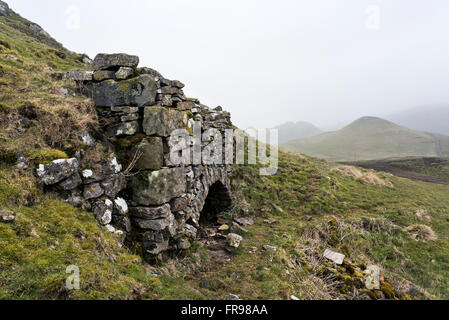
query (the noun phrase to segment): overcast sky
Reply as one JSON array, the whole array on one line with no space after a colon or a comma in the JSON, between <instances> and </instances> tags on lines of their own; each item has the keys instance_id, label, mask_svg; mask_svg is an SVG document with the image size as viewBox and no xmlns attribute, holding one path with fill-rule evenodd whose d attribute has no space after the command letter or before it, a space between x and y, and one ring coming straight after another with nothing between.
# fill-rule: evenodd
<instances>
[{"instance_id":1,"label":"overcast sky","mask_svg":"<svg viewBox=\"0 0 449 320\"><path fill-rule=\"evenodd\" d=\"M232 113L233 122L241 128L253 127L268 128L289 121L309 121L325 128L330 124L344 123L365 115L382 116L419 105L449 104L449 0L179 0L37 0L6 0L16 12L40 25L69 49L93 57L100 52L112 53L123 52L141 56L141 65L155 68L168 78L182 80L186 85L187 96L200 98L201 102L212 107L220 105Z\"/></svg>"}]
</instances>

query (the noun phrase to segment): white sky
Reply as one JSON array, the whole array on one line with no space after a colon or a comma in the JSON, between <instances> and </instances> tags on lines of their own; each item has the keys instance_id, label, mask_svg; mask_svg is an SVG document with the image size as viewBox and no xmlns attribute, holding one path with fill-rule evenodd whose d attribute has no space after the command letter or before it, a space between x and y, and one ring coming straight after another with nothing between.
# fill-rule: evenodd
<instances>
[{"instance_id":1,"label":"white sky","mask_svg":"<svg viewBox=\"0 0 449 320\"><path fill-rule=\"evenodd\" d=\"M325 128L330 124L348 122L365 115L382 116L418 105L449 104L449 0L202 0L37 0L6 0L11 8L26 18L39 24L68 49L94 57L99 52L123 52L140 56L142 65L154 68L168 78L182 80L186 85L185 91L188 96L200 98L203 103L213 107L220 105L232 113L233 122L241 128L250 127L267 128L289 121L308 121ZM373 5L380 9L380 17L376 19L376 7L369 9Z\"/></svg>"}]
</instances>

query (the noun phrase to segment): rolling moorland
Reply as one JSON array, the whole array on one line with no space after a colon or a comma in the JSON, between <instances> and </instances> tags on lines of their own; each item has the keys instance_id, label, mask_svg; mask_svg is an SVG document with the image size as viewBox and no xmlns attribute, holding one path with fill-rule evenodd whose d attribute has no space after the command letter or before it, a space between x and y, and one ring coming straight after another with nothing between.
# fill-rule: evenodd
<instances>
[{"instance_id":1,"label":"rolling moorland","mask_svg":"<svg viewBox=\"0 0 449 320\"><path fill-rule=\"evenodd\" d=\"M243 299L290 299L292 294L301 299L419 299L426 298L449 299L449 186L410 180L379 172L342 165L284 150L279 153L279 169L277 175L265 177L258 174L260 165L235 166L231 175L234 206L218 216L217 225L227 224L244 238L240 247L232 251L221 250L219 241L211 237L198 239L187 252L169 258L157 265L148 264L136 253L120 245L116 235L99 226L92 213L76 209L59 199L56 194L47 193L34 172L38 164L72 156L81 148L80 133L87 130L95 137L98 132L98 119L91 100L77 93L76 84L70 80L63 80L54 75L65 71L91 68L86 56L68 51L25 19L15 14L0 0L0 6L4 8L0 17L0 209L15 212L14 222L0 222L0 299L226 299L231 293ZM365 289L363 270L370 264L380 266L384 277L379 290ZM81 273L81 290L69 290L64 286L68 265L78 265ZM347 255L344 264L337 266L321 257L325 249L331 249ZM99 143L90 155L95 159L106 157L106 149ZM232 222L237 217L253 218L254 222L242 227ZM18 152L27 159L28 167L17 166ZM417 139L430 139L426 135Z\"/></svg>"},{"instance_id":2,"label":"rolling moorland","mask_svg":"<svg viewBox=\"0 0 449 320\"><path fill-rule=\"evenodd\" d=\"M398 157L445 157L449 156L449 137L443 135L419 132L397 125L389 121L380 118L372 117L365 117L357 120L340 130L319 135L309 138L287 142L283 144L286 148L307 154L308 155L323 158L332 161L355 161L379 159Z\"/></svg>"},{"instance_id":3,"label":"rolling moorland","mask_svg":"<svg viewBox=\"0 0 449 320\"><path fill-rule=\"evenodd\" d=\"M408 158L397 158L378 160L374 160L355 162L346 162L343 164L353 165L364 168L387 172L398 176L420 181L431 182L441 184L449 185L449 160L446 158L429 158L412 157Z\"/></svg>"}]
</instances>

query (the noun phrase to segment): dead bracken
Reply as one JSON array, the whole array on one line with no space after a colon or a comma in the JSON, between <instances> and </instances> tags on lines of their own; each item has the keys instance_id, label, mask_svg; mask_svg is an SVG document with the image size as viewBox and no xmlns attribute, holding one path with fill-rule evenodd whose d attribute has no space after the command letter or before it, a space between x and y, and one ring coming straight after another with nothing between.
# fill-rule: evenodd
<instances>
[{"instance_id":1,"label":"dead bracken","mask_svg":"<svg viewBox=\"0 0 449 320\"><path fill-rule=\"evenodd\" d=\"M366 184L378 186L385 186L391 188L395 187L389 180L380 178L378 175L372 172L364 172L360 169L352 166L339 166L332 169L332 171L340 174L347 177L352 177Z\"/></svg>"},{"instance_id":2,"label":"dead bracken","mask_svg":"<svg viewBox=\"0 0 449 320\"><path fill-rule=\"evenodd\" d=\"M437 237L435 233L432 229L432 228L426 225L418 224L405 228L405 230L412 238L413 239L417 241L424 242L434 241L438 238Z\"/></svg>"}]
</instances>

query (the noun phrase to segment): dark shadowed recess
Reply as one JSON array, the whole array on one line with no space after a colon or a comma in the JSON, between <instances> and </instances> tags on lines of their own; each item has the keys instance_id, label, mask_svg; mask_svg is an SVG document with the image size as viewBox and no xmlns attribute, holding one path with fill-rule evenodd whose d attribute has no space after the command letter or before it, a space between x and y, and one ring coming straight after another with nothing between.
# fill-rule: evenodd
<instances>
[{"instance_id":1,"label":"dark shadowed recess","mask_svg":"<svg viewBox=\"0 0 449 320\"><path fill-rule=\"evenodd\" d=\"M217 216L221 213L225 211L230 207L232 203L230 194L228 189L219 181L210 187L203 209L200 216L200 224L207 224L212 222L216 222Z\"/></svg>"}]
</instances>

